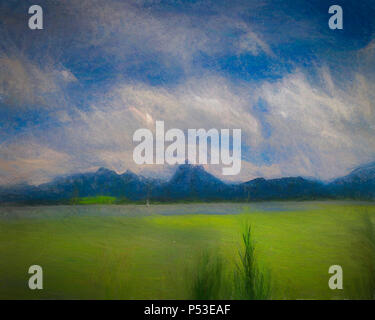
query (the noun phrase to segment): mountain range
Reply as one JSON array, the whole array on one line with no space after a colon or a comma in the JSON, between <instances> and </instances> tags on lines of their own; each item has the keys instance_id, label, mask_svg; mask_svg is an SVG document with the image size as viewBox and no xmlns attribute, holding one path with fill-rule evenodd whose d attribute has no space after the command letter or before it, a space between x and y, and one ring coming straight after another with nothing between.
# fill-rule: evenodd
<instances>
[{"instance_id":1,"label":"mountain range","mask_svg":"<svg viewBox=\"0 0 375 320\"><path fill-rule=\"evenodd\" d=\"M148 199L152 201L168 202L181 201L252 201L275 200L302 200L337 199L375 200L375 162L357 168L345 176L326 183L301 177L289 177L274 179L257 178L243 183L226 183L204 170L203 166L187 164L179 165L171 179L167 181L143 177L130 171L120 174L105 168L101 168L95 172L82 173L56 178L50 182L35 186L24 184L7 187L0 187L0 203L66 203L71 199L80 197L111 196L129 201L144 201Z\"/></svg>"}]
</instances>

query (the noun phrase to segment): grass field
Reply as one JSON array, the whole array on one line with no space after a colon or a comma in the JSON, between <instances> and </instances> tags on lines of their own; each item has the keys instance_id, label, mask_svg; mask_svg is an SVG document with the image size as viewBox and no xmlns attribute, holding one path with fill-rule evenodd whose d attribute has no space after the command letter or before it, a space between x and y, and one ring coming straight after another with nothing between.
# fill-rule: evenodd
<instances>
[{"instance_id":1,"label":"grass field","mask_svg":"<svg viewBox=\"0 0 375 320\"><path fill-rule=\"evenodd\" d=\"M289 210L262 210L261 206L254 210L252 204L244 204L241 214L153 214L152 205L145 214L135 215L128 212L127 206L106 206L104 215L102 206L73 206L41 208L0 208L0 299L183 299L192 298L192 284L202 256L221 260L223 280L217 298L235 298L232 283L242 246L241 233L245 225L251 225L256 257L260 269L271 277L271 299L345 299L370 298L373 291L374 252L371 221L375 223L375 205L370 203L336 202L290 203ZM44 289L31 291L27 285L29 277L28 267L35 264L42 266L44 275ZM328 270L331 265L339 265L343 268L344 290L330 290L328 286L329 275ZM112 207L122 212L111 215Z\"/></svg>"}]
</instances>

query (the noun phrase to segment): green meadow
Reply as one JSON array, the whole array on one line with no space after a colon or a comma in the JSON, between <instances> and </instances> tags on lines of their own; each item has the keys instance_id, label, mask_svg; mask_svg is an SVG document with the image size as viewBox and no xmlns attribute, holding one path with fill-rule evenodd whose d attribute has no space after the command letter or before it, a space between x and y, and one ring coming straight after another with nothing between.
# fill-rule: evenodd
<instances>
[{"instance_id":1,"label":"green meadow","mask_svg":"<svg viewBox=\"0 0 375 320\"><path fill-rule=\"evenodd\" d=\"M254 254L258 267L270 283L270 299L371 299L374 291L375 257L373 226L375 222L375 203L337 202L286 203L191 205L152 205L148 207L140 205L110 205L30 207L14 207L0 208L0 299L185 299L196 298L196 286L200 268L212 265L215 275L214 284L204 291L213 290L212 298L227 299L237 299L235 280L243 247L243 230L251 225L251 236L255 247ZM28 268L35 263L43 268L44 290L29 290L28 285ZM343 290L331 290L328 286L329 275L328 270L331 265L340 265L343 269ZM220 268L214 266L220 260Z\"/></svg>"},{"instance_id":2,"label":"green meadow","mask_svg":"<svg viewBox=\"0 0 375 320\"><path fill-rule=\"evenodd\" d=\"M116 197L106 196L97 196L95 197L83 197L72 199L73 204L89 205L98 204L112 204L116 203L117 198Z\"/></svg>"}]
</instances>

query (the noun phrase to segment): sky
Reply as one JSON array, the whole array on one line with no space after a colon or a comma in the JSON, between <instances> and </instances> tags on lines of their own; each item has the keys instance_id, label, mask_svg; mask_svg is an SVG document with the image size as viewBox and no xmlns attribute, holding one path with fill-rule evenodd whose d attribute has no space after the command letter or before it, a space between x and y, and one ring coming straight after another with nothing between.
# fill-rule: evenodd
<instances>
[{"instance_id":1,"label":"sky","mask_svg":"<svg viewBox=\"0 0 375 320\"><path fill-rule=\"evenodd\" d=\"M166 127L186 130L190 128L240 128L242 132L242 168L239 175L221 177L222 165L208 165L205 169L221 178L244 181L259 177L272 178L287 176L303 176L326 181L345 174L355 167L375 160L375 1L314 1L296 0L198 1L46 0L36 1L2 0L0 4L0 184L30 183L37 184L49 181L56 176L95 170L103 166L119 173L129 170L148 176L168 177L175 169L165 165L136 165L131 156L136 145L131 138L138 128L155 129L155 121L163 119ZM44 11L44 30L28 29L28 7L38 3ZM343 7L344 30L330 30L328 7L335 4Z\"/></svg>"}]
</instances>

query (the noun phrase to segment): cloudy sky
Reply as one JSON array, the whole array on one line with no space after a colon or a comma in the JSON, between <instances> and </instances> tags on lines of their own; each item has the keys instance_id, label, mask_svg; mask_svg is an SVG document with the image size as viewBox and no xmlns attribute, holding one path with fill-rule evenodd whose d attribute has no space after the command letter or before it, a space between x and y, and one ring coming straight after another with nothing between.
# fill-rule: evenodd
<instances>
[{"instance_id":1,"label":"cloudy sky","mask_svg":"<svg viewBox=\"0 0 375 320\"><path fill-rule=\"evenodd\" d=\"M103 166L121 173L127 169L144 174L170 175L172 168L156 166L137 166L131 155L136 144L132 140L133 132L139 128L154 129L156 120L164 120L167 128L240 128L242 132L242 169L240 175L226 178L243 181L257 177L304 176L327 180L345 174L354 167L375 160L375 4L374 0L350 1L261 0L232 1L92 0L42 0L38 3L44 10L44 30L29 30L28 25L28 9L35 1L1 0L0 8L0 184L28 182L37 185L59 175L95 170ZM333 4L340 4L344 11L344 30L330 30L328 26L328 7ZM221 166L208 166L207 170L220 177Z\"/></svg>"}]
</instances>

